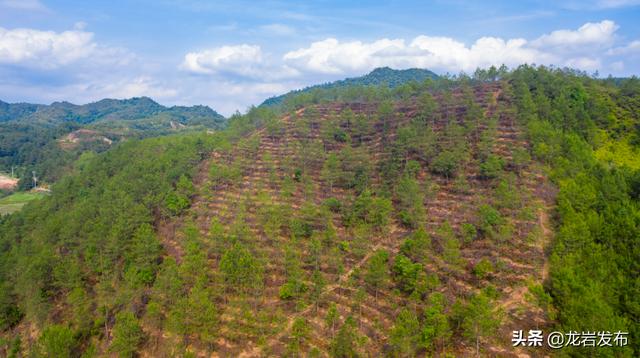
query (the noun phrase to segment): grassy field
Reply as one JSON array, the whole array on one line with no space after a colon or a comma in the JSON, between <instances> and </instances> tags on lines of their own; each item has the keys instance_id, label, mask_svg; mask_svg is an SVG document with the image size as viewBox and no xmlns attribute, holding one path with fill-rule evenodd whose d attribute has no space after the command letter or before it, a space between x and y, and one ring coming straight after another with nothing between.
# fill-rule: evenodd
<instances>
[{"instance_id":1,"label":"grassy field","mask_svg":"<svg viewBox=\"0 0 640 358\"><path fill-rule=\"evenodd\" d=\"M9 214L19 210L27 203L33 200L38 199L46 195L47 194L36 192L19 192L0 199L0 215Z\"/></svg>"}]
</instances>

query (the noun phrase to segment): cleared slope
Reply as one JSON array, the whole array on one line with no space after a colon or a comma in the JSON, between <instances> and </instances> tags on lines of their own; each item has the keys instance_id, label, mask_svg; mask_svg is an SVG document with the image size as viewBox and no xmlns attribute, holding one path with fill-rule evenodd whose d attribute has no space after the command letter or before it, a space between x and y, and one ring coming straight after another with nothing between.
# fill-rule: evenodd
<instances>
[{"instance_id":1,"label":"cleared slope","mask_svg":"<svg viewBox=\"0 0 640 358\"><path fill-rule=\"evenodd\" d=\"M352 318L358 336L364 337L357 350L373 355L386 353L395 320L402 308L417 305L410 296L399 289L395 279L387 279L377 291L365 282L365 271L375 250L384 249L390 254L389 272L403 243L415 230L402 223L396 214L399 209L398 193L392 193L394 208L389 223L378 229L368 230L346 225L341 213L322 210L328 198L336 198L343 203L353 203L359 189L331 185L323 174L323 164L328 156L352 147L372 168L368 187L375 193L384 193L385 171L380 167L392 154L399 130L421 115L420 104L413 100L394 103L391 116L382 116L378 103L344 103L305 108L282 118L280 125L258 131L241 142L238 148L215 152L202 170L198 196L189 214L183 221L196 224L214 276L219 278L222 248L212 232L212 221L229 236L237 236L264 265L264 286L255 296L222 292L217 302L221 308L219 336L213 348L190 341L189 347L203 356L213 352L221 356L234 355L252 356L285 354L291 348L293 327L297 319L304 319L309 331L298 344L301 351L328 354L335 331L324 322L328 311L335 303L339 318L335 327L341 327L348 316ZM435 134L435 147L442 152L454 141L462 139L468 146L468 154L454 178L433 173L433 158L409 153L405 159L420 163L415 177L423 194L424 224L431 238L431 248L423 262L424 273L440 282L429 290L443 293L447 301L446 313L450 313L456 300L464 300L490 284L497 290L495 310L506 312L498 335L483 345L487 351L503 355L514 354L510 341L510 330L545 325L545 317L541 310L523 301L529 283L542 281L544 260L543 245L548 227L543 225L547 207L554 194L532 162L514 163L513 152L527 146L510 105L499 84L478 86L465 93L459 89L446 98L437 93L438 113L427 124ZM281 290L291 275L291 250L301 262L298 275L309 289L297 299L281 299ZM184 232L179 223L170 223L172 230L163 230L165 247L180 262L184 253ZM504 160L504 171L499 178L489 178L481 172L481 147L488 145L490 153ZM483 231L479 210L485 203L497 208L503 220L491 237ZM338 119L341 129L352 138L351 143L326 139L324 123ZM309 238L292 238L292 229L283 222L292 219L307 222L313 227ZM312 276L317 266L326 283L321 289L317 307L311 298ZM456 339L436 349L472 354L474 348ZM361 114L369 125L363 130L344 120L347 107L357 117ZM508 205L496 190L504 180L517 196ZM324 240L333 229L336 236L323 244L315 264L310 258L319 250L312 245L313 239ZM488 260L493 268L485 275L473 274L481 259ZM444 132L456 130L454 123L468 129L457 140ZM221 180L219 173L230 169L238 171L232 180ZM472 117L469 113L469 95L481 111ZM476 229L475 238L463 239L470 223ZM278 213L281 223L269 230L273 213ZM450 245L452 237L461 244L457 255ZM213 287L224 286L215 278L209 283Z\"/></svg>"}]
</instances>

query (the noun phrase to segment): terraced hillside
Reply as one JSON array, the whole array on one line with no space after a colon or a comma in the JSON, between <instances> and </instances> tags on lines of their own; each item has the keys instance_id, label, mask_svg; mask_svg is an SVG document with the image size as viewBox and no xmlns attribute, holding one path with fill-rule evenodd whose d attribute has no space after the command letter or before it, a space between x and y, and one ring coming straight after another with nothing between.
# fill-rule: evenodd
<instances>
[{"instance_id":1,"label":"terraced hillside","mask_svg":"<svg viewBox=\"0 0 640 358\"><path fill-rule=\"evenodd\" d=\"M182 267L201 263L206 268L192 268L199 278L187 286L191 293L205 289L217 306L216 326L178 336L156 329L146 319L143 327L151 336L143 350L149 356L171 352L181 343L198 356L280 356L287 355L348 356L352 350L366 356L423 354L448 352L457 355L475 355L479 345L485 355L515 356L511 343L511 330L546 326L548 320L535 295L546 274L544 247L551 234L546 212L553 201L554 191L528 154L528 147L511 102L509 85L502 81L412 97L402 101L375 103L338 103L311 105L268 122L263 128L246 136L235 146L214 151L198 170L194 203L185 215L158 224L166 254ZM159 315L171 321L171 305L166 305Z\"/></svg>"}]
</instances>

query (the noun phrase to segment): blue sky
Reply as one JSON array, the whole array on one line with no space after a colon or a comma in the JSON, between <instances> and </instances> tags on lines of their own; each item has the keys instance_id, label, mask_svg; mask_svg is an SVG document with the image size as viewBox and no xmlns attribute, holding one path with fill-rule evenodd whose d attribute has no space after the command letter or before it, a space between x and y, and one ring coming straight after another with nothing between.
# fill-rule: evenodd
<instances>
[{"instance_id":1,"label":"blue sky","mask_svg":"<svg viewBox=\"0 0 640 358\"><path fill-rule=\"evenodd\" d=\"M45 103L64 100L83 104L106 97L121 98L146 95L164 104L206 104L226 115L259 103L267 97L312 84L363 74L379 66L428 68L438 73L472 72L475 68L504 63L512 67L525 62L572 67L605 75L627 76L640 74L640 0L528 1L308 1L180 1L174 0L88 1L0 0L0 100Z\"/></svg>"}]
</instances>

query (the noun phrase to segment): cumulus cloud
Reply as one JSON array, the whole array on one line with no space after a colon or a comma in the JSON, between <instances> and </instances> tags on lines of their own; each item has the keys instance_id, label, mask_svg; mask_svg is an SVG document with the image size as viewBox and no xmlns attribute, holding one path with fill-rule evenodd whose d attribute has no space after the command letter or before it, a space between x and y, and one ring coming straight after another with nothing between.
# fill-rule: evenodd
<instances>
[{"instance_id":1,"label":"cumulus cloud","mask_svg":"<svg viewBox=\"0 0 640 358\"><path fill-rule=\"evenodd\" d=\"M0 27L0 63L25 64L34 65L38 67L51 68L70 63L81 58L88 57L97 46L92 42L93 34L81 31L66 31L61 33L57 33L52 31L42 31L30 29L20 29L8 30Z\"/></svg>"},{"instance_id":2,"label":"cumulus cloud","mask_svg":"<svg viewBox=\"0 0 640 358\"><path fill-rule=\"evenodd\" d=\"M368 43L357 41L344 42L331 38L313 43L308 47L288 52L282 57L285 62L298 70L329 74L341 74L366 71L379 66L390 66L399 68L420 67L446 71L472 71L476 68L504 64L513 66L525 63L550 64L565 66L572 66L585 70L592 70L600 67L600 60L593 55L595 49L604 49L613 45L618 27L613 21L606 20L596 23L587 23L576 30L558 30L541 36L531 41L522 38L506 39L495 37L481 37L469 46L452 38L420 35L407 44L403 39L382 39Z\"/></svg>"},{"instance_id":3,"label":"cumulus cloud","mask_svg":"<svg viewBox=\"0 0 640 358\"><path fill-rule=\"evenodd\" d=\"M381 62L385 61L391 66L396 66L405 59L411 57L411 53L405 51L406 47L403 40L395 40L383 39L369 43L357 41L341 43L336 39L330 38L325 40L312 43L310 47L286 53L282 59L299 69L323 73L332 73L337 74L351 71L360 70L366 67L374 67Z\"/></svg>"},{"instance_id":4,"label":"cumulus cloud","mask_svg":"<svg viewBox=\"0 0 640 358\"><path fill-rule=\"evenodd\" d=\"M532 47L543 48L552 48L555 50L564 50L568 51L580 49L593 51L594 47L601 47L611 45L614 40L614 35L619 26L609 20L605 20L598 23L587 23L576 30L558 30L542 36L532 42Z\"/></svg>"},{"instance_id":5,"label":"cumulus cloud","mask_svg":"<svg viewBox=\"0 0 640 358\"><path fill-rule=\"evenodd\" d=\"M260 46L255 45L241 44L242 45L224 46L197 52L191 52L186 54L180 68L186 71L197 74L216 75L233 75L248 78L263 78L274 79L294 76L298 73L288 66L275 65L270 61L266 59Z\"/></svg>"},{"instance_id":6,"label":"cumulus cloud","mask_svg":"<svg viewBox=\"0 0 640 358\"><path fill-rule=\"evenodd\" d=\"M229 72L244 75L251 75L262 61L262 52L259 46L243 44L234 46L224 46L199 52L191 52L185 55L184 61L181 67L186 70L191 72L203 74L211 74L219 72Z\"/></svg>"},{"instance_id":7,"label":"cumulus cloud","mask_svg":"<svg viewBox=\"0 0 640 358\"><path fill-rule=\"evenodd\" d=\"M548 62L553 60L552 56L533 48L528 47L526 39L512 39L506 40L494 37L483 37L477 40L469 47L462 43L449 38L420 36L413 40L411 46L418 48L426 53L420 59L424 67L437 68L452 71L472 71L479 67L488 67L492 65L498 66L504 64L511 66L523 63L542 62Z\"/></svg>"},{"instance_id":8,"label":"cumulus cloud","mask_svg":"<svg viewBox=\"0 0 640 358\"><path fill-rule=\"evenodd\" d=\"M382 39L367 44L359 41L341 42L332 38L313 43L309 47L289 52L283 56L283 60L297 69L321 73L336 74L363 71L382 66L389 66L398 68L419 67L453 71L471 71L478 67L483 67L493 65L499 65L503 63L512 65L539 60L551 61L552 57L533 48L526 47L527 41L523 39L514 39L508 40L492 37L484 37L479 39L469 47L463 43L447 37L435 37L422 35L415 38L407 45L403 39Z\"/></svg>"},{"instance_id":9,"label":"cumulus cloud","mask_svg":"<svg viewBox=\"0 0 640 358\"><path fill-rule=\"evenodd\" d=\"M107 62L120 64L128 62L131 58L130 54L121 49L98 45L93 39L93 33L84 31L80 29L62 32L46 31L25 28L7 29L0 27L0 64L9 64L27 67L45 69L53 69L74 63L84 59L92 58L97 63L103 63Z\"/></svg>"}]
</instances>

